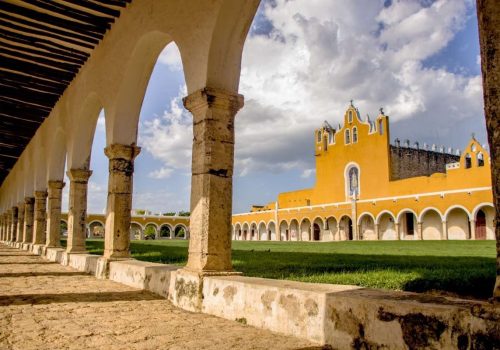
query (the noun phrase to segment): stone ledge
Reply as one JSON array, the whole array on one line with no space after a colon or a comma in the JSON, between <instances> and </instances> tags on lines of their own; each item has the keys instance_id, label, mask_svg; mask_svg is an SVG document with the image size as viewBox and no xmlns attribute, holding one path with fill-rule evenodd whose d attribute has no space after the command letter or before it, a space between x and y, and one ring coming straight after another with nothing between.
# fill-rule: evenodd
<instances>
[{"instance_id":1,"label":"stone ledge","mask_svg":"<svg viewBox=\"0 0 500 350\"><path fill-rule=\"evenodd\" d=\"M494 305L483 302L429 296L413 293L384 291L351 286L306 283L236 276L231 277L205 277L203 283L203 294L202 311L206 313L270 330L307 339L320 344L329 344L336 348L377 348L392 349L415 348L460 348L467 344L474 348L490 344L500 344L500 335L499 328L500 312Z\"/></svg>"},{"instance_id":2,"label":"stone ledge","mask_svg":"<svg viewBox=\"0 0 500 350\"><path fill-rule=\"evenodd\" d=\"M100 257L99 255L83 254L72 253L62 252L61 257L61 264L64 265L69 266L81 272L85 272L93 275L96 273L97 265L97 261Z\"/></svg>"},{"instance_id":3,"label":"stone ledge","mask_svg":"<svg viewBox=\"0 0 500 350\"><path fill-rule=\"evenodd\" d=\"M180 268L174 265L167 265L163 264L146 262L130 259L131 260L113 261L109 262L109 279L133 287L150 291L164 297L168 297L170 282L172 273Z\"/></svg>"},{"instance_id":4,"label":"stone ledge","mask_svg":"<svg viewBox=\"0 0 500 350\"><path fill-rule=\"evenodd\" d=\"M44 245L40 244L32 244L31 247L31 252L36 255L40 255L41 256L43 252Z\"/></svg>"},{"instance_id":5,"label":"stone ledge","mask_svg":"<svg viewBox=\"0 0 500 350\"><path fill-rule=\"evenodd\" d=\"M65 249L61 248L52 248L48 247L50 248L46 248L46 251L45 258L50 261L60 263L62 262L62 256L65 251Z\"/></svg>"},{"instance_id":6,"label":"stone ledge","mask_svg":"<svg viewBox=\"0 0 500 350\"><path fill-rule=\"evenodd\" d=\"M27 251L29 251L30 253L31 249L31 243L23 243L22 246L22 250Z\"/></svg>"}]
</instances>

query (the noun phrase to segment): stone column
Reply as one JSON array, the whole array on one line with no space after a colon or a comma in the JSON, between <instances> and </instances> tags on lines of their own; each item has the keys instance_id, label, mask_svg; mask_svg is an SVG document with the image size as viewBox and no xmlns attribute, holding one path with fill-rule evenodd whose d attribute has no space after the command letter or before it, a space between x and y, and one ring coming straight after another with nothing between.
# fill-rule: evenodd
<instances>
[{"instance_id":1,"label":"stone column","mask_svg":"<svg viewBox=\"0 0 500 350\"><path fill-rule=\"evenodd\" d=\"M357 224L357 232L356 230L357 234L356 237L353 239L358 240L362 240L362 233L361 228L362 228L361 224Z\"/></svg>"},{"instance_id":2,"label":"stone column","mask_svg":"<svg viewBox=\"0 0 500 350\"><path fill-rule=\"evenodd\" d=\"M234 157L234 119L237 112L243 105L243 96L214 88L205 88L192 93L183 100L185 107L193 114L193 137L191 203L189 256L186 268L197 271L232 271L231 253L232 180Z\"/></svg>"},{"instance_id":3,"label":"stone column","mask_svg":"<svg viewBox=\"0 0 500 350\"><path fill-rule=\"evenodd\" d=\"M400 234L400 225L399 223L395 223L396 239L396 240L400 240L401 239Z\"/></svg>"},{"instance_id":4,"label":"stone column","mask_svg":"<svg viewBox=\"0 0 500 350\"><path fill-rule=\"evenodd\" d=\"M14 242L16 241L17 228L18 218L18 208L15 206L13 206L11 212L11 241Z\"/></svg>"},{"instance_id":5,"label":"stone column","mask_svg":"<svg viewBox=\"0 0 500 350\"><path fill-rule=\"evenodd\" d=\"M67 174L70 180L68 218L68 224L67 253L86 253L85 241L86 235L87 198L87 194L88 180L92 173L92 171L85 169L72 169L67 172Z\"/></svg>"},{"instance_id":6,"label":"stone column","mask_svg":"<svg viewBox=\"0 0 500 350\"><path fill-rule=\"evenodd\" d=\"M33 239L34 212L34 201L35 201L33 197L25 197L25 208L23 234L23 241L21 241L25 244L32 243Z\"/></svg>"},{"instance_id":7,"label":"stone column","mask_svg":"<svg viewBox=\"0 0 500 350\"><path fill-rule=\"evenodd\" d=\"M18 243L22 243L23 239L24 221L25 208L24 210L25 204L21 202L18 206L18 221L16 233L16 242Z\"/></svg>"},{"instance_id":8,"label":"stone column","mask_svg":"<svg viewBox=\"0 0 500 350\"><path fill-rule=\"evenodd\" d=\"M7 228L6 232L7 236L7 240L9 243L12 239L11 233L12 217L12 211L8 209L7 214L6 226Z\"/></svg>"},{"instance_id":9,"label":"stone column","mask_svg":"<svg viewBox=\"0 0 500 350\"><path fill-rule=\"evenodd\" d=\"M470 220L470 237L468 237L469 239L474 240L476 239L476 221L474 220Z\"/></svg>"},{"instance_id":10,"label":"stone column","mask_svg":"<svg viewBox=\"0 0 500 350\"><path fill-rule=\"evenodd\" d=\"M4 213L0 215L0 237L1 241L6 241L5 234L5 213Z\"/></svg>"},{"instance_id":11,"label":"stone column","mask_svg":"<svg viewBox=\"0 0 500 350\"><path fill-rule=\"evenodd\" d=\"M107 259L124 258L129 258L130 234L131 215L133 180L134 164L134 159L140 152L140 148L133 145L112 144L105 148L105 153L109 160L108 194L105 233L105 245L103 258Z\"/></svg>"},{"instance_id":12,"label":"stone column","mask_svg":"<svg viewBox=\"0 0 500 350\"><path fill-rule=\"evenodd\" d=\"M61 210L62 194L62 190L65 184L63 181L48 181L48 191L47 214L48 212L47 221L47 228L46 247L60 247L60 234Z\"/></svg>"},{"instance_id":13,"label":"stone column","mask_svg":"<svg viewBox=\"0 0 500 350\"><path fill-rule=\"evenodd\" d=\"M423 231L422 226L423 226L422 222L417 222L417 239L419 240L423 240Z\"/></svg>"},{"instance_id":14,"label":"stone column","mask_svg":"<svg viewBox=\"0 0 500 350\"><path fill-rule=\"evenodd\" d=\"M45 244L46 230L46 207L47 191L35 191L34 215L33 238L33 244L37 244L41 245Z\"/></svg>"},{"instance_id":15,"label":"stone column","mask_svg":"<svg viewBox=\"0 0 500 350\"><path fill-rule=\"evenodd\" d=\"M380 240L380 236L379 225L378 223L375 223L374 226L376 239L379 240Z\"/></svg>"},{"instance_id":16,"label":"stone column","mask_svg":"<svg viewBox=\"0 0 500 350\"><path fill-rule=\"evenodd\" d=\"M447 221L445 220L443 221L442 222L442 232L441 239L444 240L448 240L448 232Z\"/></svg>"},{"instance_id":17,"label":"stone column","mask_svg":"<svg viewBox=\"0 0 500 350\"><path fill-rule=\"evenodd\" d=\"M493 200L495 204L495 221L496 249L497 247L496 282L493 294L493 300L500 303L500 103L499 99L500 83L500 7L497 0L477 0L477 9L481 57L481 67L482 71L484 104L486 123L490 153L492 176L492 184Z\"/></svg>"}]
</instances>

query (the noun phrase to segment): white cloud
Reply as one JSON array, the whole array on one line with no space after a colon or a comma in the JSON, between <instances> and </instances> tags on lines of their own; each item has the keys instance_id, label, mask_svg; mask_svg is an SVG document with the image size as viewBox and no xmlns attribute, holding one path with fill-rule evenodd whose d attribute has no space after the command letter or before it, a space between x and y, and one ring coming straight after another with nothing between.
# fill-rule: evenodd
<instances>
[{"instance_id":1,"label":"white cloud","mask_svg":"<svg viewBox=\"0 0 500 350\"><path fill-rule=\"evenodd\" d=\"M159 62L168 66L171 71L181 71L183 68L180 54L177 46L173 42L165 47L162 51L159 56L158 61Z\"/></svg>"},{"instance_id":2,"label":"white cloud","mask_svg":"<svg viewBox=\"0 0 500 350\"><path fill-rule=\"evenodd\" d=\"M302 172L301 177L302 178L308 178L313 174L315 173L315 169L313 168L309 169L306 169Z\"/></svg>"},{"instance_id":3,"label":"white cloud","mask_svg":"<svg viewBox=\"0 0 500 350\"><path fill-rule=\"evenodd\" d=\"M190 113L183 108L181 97L186 95L186 88L184 85L179 92L179 96L172 100L170 106L170 111L165 111L163 115L144 122L140 125L139 144L156 159L162 162L162 167L150 173L150 176L154 178L164 178L170 175L173 169L181 169L186 171L190 171L191 164L192 134L192 117Z\"/></svg>"}]
</instances>

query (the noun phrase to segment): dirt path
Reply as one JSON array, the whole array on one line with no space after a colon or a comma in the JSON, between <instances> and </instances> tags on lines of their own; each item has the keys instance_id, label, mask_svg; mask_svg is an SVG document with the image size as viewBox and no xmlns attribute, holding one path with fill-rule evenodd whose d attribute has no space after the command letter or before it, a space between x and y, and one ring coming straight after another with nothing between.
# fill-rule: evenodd
<instances>
[{"instance_id":1,"label":"dirt path","mask_svg":"<svg viewBox=\"0 0 500 350\"><path fill-rule=\"evenodd\" d=\"M100 280L56 263L52 263L33 255L0 245L0 349L40 350L45 349L224 349L319 349L314 345L302 340L277 334L208 315L187 312L174 307L168 301L148 292L141 291L107 280Z\"/></svg>"}]
</instances>

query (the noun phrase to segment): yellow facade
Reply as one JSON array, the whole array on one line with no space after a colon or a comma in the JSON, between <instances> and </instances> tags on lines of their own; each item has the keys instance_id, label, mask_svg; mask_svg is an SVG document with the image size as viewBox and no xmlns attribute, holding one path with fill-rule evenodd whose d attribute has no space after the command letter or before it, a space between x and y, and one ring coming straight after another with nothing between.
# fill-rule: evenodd
<instances>
[{"instance_id":1,"label":"yellow facade","mask_svg":"<svg viewBox=\"0 0 500 350\"><path fill-rule=\"evenodd\" d=\"M374 122L362 121L356 108L351 105L345 113L343 126L336 130L327 124L315 131L316 185L312 188L279 194L276 202L261 207L255 206L247 213L233 215L233 239L270 240L337 240L360 239L364 240L389 239L494 239L490 160L487 152L473 137L459 157L454 161L442 166L442 171L422 176L395 178L393 172L396 159L391 153L396 150L390 144L389 118L381 112ZM408 154L424 155L430 159L453 159L454 155L445 155L443 150L416 150L408 145L401 149ZM416 172L428 164L409 161L410 169L415 164Z\"/></svg>"}]
</instances>

